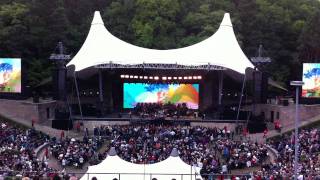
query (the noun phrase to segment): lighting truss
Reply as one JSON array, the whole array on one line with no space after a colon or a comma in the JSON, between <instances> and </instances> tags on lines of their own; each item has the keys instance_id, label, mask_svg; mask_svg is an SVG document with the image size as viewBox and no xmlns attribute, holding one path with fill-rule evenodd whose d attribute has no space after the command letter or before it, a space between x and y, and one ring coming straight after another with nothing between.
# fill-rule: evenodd
<instances>
[{"instance_id":1,"label":"lighting truss","mask_svg":"<svg viewBox=\"0 0 320 180\"><path fill-rule=\"evenodd\" d=\"M227 68L221 66L209 64L201 65L188 65L170 64L138 64L132 65L126 64L128 65L109 63L105 63L107 64L101 64L94 66L95 68L108 69L108 68L111 69L160 69L167 70L165 69L180 70L227 70Z\"/></svg>"}]
</instances>

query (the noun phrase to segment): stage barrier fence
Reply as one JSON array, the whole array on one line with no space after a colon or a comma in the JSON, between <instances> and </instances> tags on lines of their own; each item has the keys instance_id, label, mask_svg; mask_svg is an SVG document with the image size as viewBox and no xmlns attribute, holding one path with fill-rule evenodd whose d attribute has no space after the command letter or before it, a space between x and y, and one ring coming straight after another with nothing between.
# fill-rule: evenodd
<instances>
[{"instance_id":1,"label":"stage barrier fence","mask_svg":"<svg viewBox=\"0 0 320 180\"><path fill-rule=\"evenodd\" d=\"M172 174L160 173L162 174L154 173L89 173L69 172L66 174L73 176L77 176L79 179L84 180L92 180L93 177L97 177L98 180L100 180L99 177L104 176L111 178L110 180L122 180L131 179L134 177L143 177L143 179L141 180L153 180L153 178L156 178L170 180L176 179L174 180L200 180L200 174ZM52 179L52 177L44 176L43 175L39 176L37 172L24 172L4 171L0 171L0 177L2 176L5 180L6 178L13 179L18 179L23 178L25 174L29 174L27 175L32 178L37 177L44 180L48 179L48 180ZM206 180L215 180L217 179L230 180L236 177L248 179L253 177L252 176L251 174L202 174L202 177L205 177ZM54 173L52 174L57 174L62 180L66 173ZM109 180L107 179L102 179L105 180Z\"/></svg>"}]
</instances>

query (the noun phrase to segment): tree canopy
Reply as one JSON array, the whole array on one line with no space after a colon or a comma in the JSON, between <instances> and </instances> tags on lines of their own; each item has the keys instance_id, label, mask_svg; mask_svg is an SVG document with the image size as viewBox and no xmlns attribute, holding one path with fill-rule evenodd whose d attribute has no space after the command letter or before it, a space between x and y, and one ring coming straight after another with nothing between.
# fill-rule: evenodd
<instances>
[{"instance_id":1,"label":"tree canopy","mask_svg":"<svg viewBox=\"0 0 320 180\"><path fill-rule=\"evenodd\" d=\"M229 1L223 0L115 0L111 1L105 0L30 0L1 0L0 5L0 57L22 57L28 76L28 84L33 87L42 80L50 75L51 63L48 58L59 41L63 42L71 55L77 53L83 43L88 32L94 10L101 10L106 27L116 36L130 43L148 48L165 49L184 47L198 42L212 35L217 29L225 12L230 12L238 40L245 53L249 58L257 55L257 49L261 43L265 50L264 55L270 56L273 61L262 69L269 73L274 79L287 85L290 80L295 80L301 77L302 62L320 62L320 0L233 0Z\"/></svg>"}]
</instances>

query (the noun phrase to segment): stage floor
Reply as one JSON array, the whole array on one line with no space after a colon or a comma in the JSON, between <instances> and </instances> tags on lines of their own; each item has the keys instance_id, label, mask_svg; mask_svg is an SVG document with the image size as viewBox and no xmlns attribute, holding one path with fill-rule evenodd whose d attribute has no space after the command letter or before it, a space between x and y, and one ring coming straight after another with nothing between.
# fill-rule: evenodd
<instances>
[{"instance_id":1,"label":"stage floor","mask_svg":"<svg viewBox=\"0 0 320 180\"><path fill-rule=\"evenodd\" d=\"M161 122L159 121L166 122L177 122L182 123L186 122L191 123L189 122L206 123L236 123L236 122L240 123L244 123L247 121L245 120L238 120L238 121L234 119L214 119L209 117L205 119L200 118L188 117L182 117L176 118L172 117L162 118L148 118L146 117L144 118L136 116L131 116L131 117L126 113L122 113L120 118L118 114L113 114L107 115L103 117L85 116L82 117L78 115L73 117L72 119L78 121L105 121L116 121L135 122Z\"/></svg>"}]
</instances>

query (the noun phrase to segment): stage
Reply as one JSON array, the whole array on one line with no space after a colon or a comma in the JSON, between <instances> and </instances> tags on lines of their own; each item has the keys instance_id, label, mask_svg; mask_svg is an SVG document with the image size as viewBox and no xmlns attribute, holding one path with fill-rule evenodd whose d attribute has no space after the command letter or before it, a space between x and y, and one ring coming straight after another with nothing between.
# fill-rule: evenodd
<instances>
[{"instance_id":1,"label":"stage","mask_svg":"<svg viewBox=\"0 0 320 180\"><path fill-rule=\"evenodd\" d=\"M199 118L195 119L196 118L181 118L177 119L173 118L164 118L166 119L160 118L145 118L131 117L133 118L127 117L120 117L122 118L116 117L96 117L88 116L84 117L78 116L76 116L72 118L74 121L107 121L132 122L143 122L147 123L154 122L162 122L181 123L227 123L236 123L236 122L240 123L244 123L247 121L243 120L233 120L223 119L225 120L217 119L204 119L204 120Z\"/></svg>"}]
</instances>

